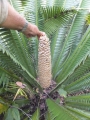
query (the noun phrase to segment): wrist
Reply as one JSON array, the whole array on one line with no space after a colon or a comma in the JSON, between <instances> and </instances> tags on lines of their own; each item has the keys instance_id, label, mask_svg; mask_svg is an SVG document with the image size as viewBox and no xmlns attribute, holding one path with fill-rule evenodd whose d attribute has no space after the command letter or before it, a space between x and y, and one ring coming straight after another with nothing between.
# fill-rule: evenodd
<instances>
[{"instance_id":1,"label":"wrist","mask_svg":"<svg viewBox=\"0 0 90 120\"><path fill-rule=\"evenodd\" d=\"M28 22L26 20L23 26L23 27L18 30L20 32L25 32L26 31L28 26Z\"/></svg>"}]
</instances>

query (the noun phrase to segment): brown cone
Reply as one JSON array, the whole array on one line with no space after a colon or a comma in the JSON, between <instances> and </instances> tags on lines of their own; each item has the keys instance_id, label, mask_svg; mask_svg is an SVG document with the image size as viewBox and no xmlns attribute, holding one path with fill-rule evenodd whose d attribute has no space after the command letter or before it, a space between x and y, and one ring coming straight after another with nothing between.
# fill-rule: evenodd
<instances>
[{"instance_id":1,"label":"brown cone","mask_svg":"<svg viewBox=\"0 0 90 120\"><path fill-rule=\"evenodd\" d=\"M48 38L46 37L48 36L41 36L39 40L38 56L38 79L40 84L42 88L48 88L50 86L51 82L51 61L50 46L50 42Z\"/></svg>"}]
</instances>

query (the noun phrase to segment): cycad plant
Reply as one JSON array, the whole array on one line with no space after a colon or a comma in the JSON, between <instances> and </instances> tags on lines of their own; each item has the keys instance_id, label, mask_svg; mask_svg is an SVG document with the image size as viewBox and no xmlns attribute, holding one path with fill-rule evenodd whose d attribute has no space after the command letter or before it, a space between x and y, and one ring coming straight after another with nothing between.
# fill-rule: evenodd
<instances>
[{"instance_id":1,"label":"cycad plant","mask_svg":"<svg viewBox=\"0 0 90 120\"><path fill-rule=\"evenodd\" d=\"M0 120L90 120L90 113L89 115L90 108L90 26L88 25L86 20L89 13L90 4L90 0L80 0L75 2L75 0L20 0L14 1L16 0L10 0L11 5L21 14L25 16L28 21L38 26L40 30L44 31L47 35L44 42L42 36L40 41L36 38L26 38L23 34L18 32L18 31L1 28L0 31L0 115ZM46 50L44 54L43 47L43 44L46 44L45 41L49 42L45 47ZM50 77L51 85L46 80L47 77ZM46 71L47 65L51 74ZM44 58L49 60L48 64L46 59L43 63ZM42 82L43 78L45 81L45 83ZM40 75L43 73L42 77ZM41 45L37 45L41 43Z\"/></svg>"}]
</instances>

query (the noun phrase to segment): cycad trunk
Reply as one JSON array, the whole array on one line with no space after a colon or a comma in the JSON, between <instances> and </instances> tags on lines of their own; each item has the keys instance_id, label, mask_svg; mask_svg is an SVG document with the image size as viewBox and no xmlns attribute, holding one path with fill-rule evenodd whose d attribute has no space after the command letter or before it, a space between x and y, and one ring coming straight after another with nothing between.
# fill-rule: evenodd
<instances>
[{"instance_id":1,"label":"cycad trunk","mask_svg":"<svg viewBox=\"0 0 90 120\"><path fill-rule=\"evenodd\" d=\"M51 82L51 61L50 46L50 42L48 38L46 37L48 36L41 36L39 40L39 44L38 55L38 76L39 82L42 88L48 88L50 86Z\"/></svg>"}]
</instances>

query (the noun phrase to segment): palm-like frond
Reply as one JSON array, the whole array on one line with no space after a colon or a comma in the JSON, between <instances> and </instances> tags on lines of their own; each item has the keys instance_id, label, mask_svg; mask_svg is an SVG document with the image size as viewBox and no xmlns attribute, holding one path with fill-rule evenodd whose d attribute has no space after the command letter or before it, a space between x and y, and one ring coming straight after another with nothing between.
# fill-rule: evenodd
<instances>
[{"instance_id":1,"label":"palm-like frond","mask_svg":"<svg viewBox=\"0 0 90 120\"><path fill-rule=\"evenodd\" d=\"M82 38L81 42L79 44L76 50L74 51L73 55L71 56L71 59L73 57L75 61L75 59L74 56L76 53L79 54L81 52L82 53L81 56L83 56L82 54L84 54L85 56L84 58L82 58L83 61L85 61L86 58L89 55L89 38L90 36L89 36L89 30L90 30L90 27L89 26L84 36L83 36L83 38ZM87 46L87 49L84 49L84 47L87 45L88 42L88 46ZM76 60L76 62L78 62L78 65L81 64L78 62L78 60ZM80 55L79 58L76 59L80 59ZM79 52L77 53L77 51ZM83 49L84 49L84 50ZM83 53L82 52L83 52ZM77 56L77 55L76 55ZM85 59L84 59L85 58Z\"/></svg>"},{"instance_id":2,"label":"palm-like frond","mask_svg":"<svg viewBox=\"0 0 90 120\"><path fill-rule=\"evenodd\" d=\"M53 101L49 100L48 102L47 100L47 103L49 107L49 114L48 112L49 115L47 120L49 119L50 120L54 120L52 119L59 120L61 117L63 120L67 119L66 120L70 119L70 120L74 119L73 120L75 119L76 120L86 119L84 120L89 120L90 118L89 112L88 112L84 110L80 110L80 100L78 95L75 99L76 101L76 104L75 103L74 100L74 98L73 97L67 98L66 99L66 104L64 109L62 106L60 106ZM85 105L84 102L85 104L85 99L84 99L82 104L81 107L84 103L84 106L83 108L82 106L82 109L85 108L85 106L87 103ZM72 108L73 106L74 103L76 105L77 103L78 105L77 106L79 105L79 106L79 107L76 107L74 106L75 108ZM81 97L83 98L86 96ZM77 108L78 108L79 108L78 110Z\"/></svg>"},{"instance_id":3,"label":"palm-like frond","mask_svg":"<svg viewBox=\"0 0 90 120\"><path fill-rule=\"evenodd\" d=\"M10 70L16 73L18 73L17 70L19 70L20 72L21 69L18 65L14 63L14 61L9 57L11 56L8 56L5 52L4 54L1 50L0 53L0 66L6 69L6 70L10 71ZM7 63L8 63L8 64L7 65Z\"/></svg>"},{"instance_id":4,"label":"palm-like frond","mask_svg":"<svg viewBox=\"0 0 90 120\"><path fill-rule=\"evenodd\" d=\"M89 73L85 75L79 79L74 82L70 84L65 87L65 90L70 93L75 92L81 91L82 89L82 91L85 90L90 89L90 73Z\"/></svg>"},{"instance_id":5,"label":"palm-like frond","mask_svg":"<svg viewBox=\"0 0 90 120\"><path fill-rule=\"evenodd\" d=\"M43 28L43 22L41 21L43 21L41 16L39 14L40 1L35 0L31 1L32 0L28 0L26 6L24 10L24 15L27 20L32 23L37 25L40 29ZM30 43L33 49L33 57L37 68L38 60L38 42L37 38L31 38L30 41Z\"/></svg>"},{"instance_id":6,"label":"palm-like frond","mask_svg":"<svg viewBox=\"0 0 90 120\"><path fill-rule=\"evenodd\" d=\"M49 35L55 34L55 30L56 32L60 27L61 26L62 26L67 23L67 21L71 19L73 15L74 10L73 12L73 10L68 11L70 10L64 10L63 8L55 6L51 7L42 8L40 9L43 16L44 22L44 28L43 29L47 34L47 35L51 36Z\"/></svg>"},{"instance_id":7,"label":"palm-like frond","mask_svg":"<svg viewBox=\"0 0 90 120\"><path fill-rule=\"evenodd\" d=\"M13 7L19 12L23 15L23 11L25 8L28 0L17 0L17 2L13 0L8 0Z\"/></svg>"},{"instance_id":8,"label":"palm-like frond","mask_svg":"<svg viewBox=\"0 0 90 120\"><path fill-rule=\"evenodd\" d=\"M51 116L51 119L49 120L61 120L59 119L67 120L65 119L70 120L80 120L72 114L66 109L61 106L60 106L53 101L49 99L47 101L47 105L48 105Z\"/></svg>"},{"instance_id":9,"label":"palm-like frond","mask_svg":"<svg viewBox=\"0 0 90 120\"><path fill-rule=\"evenodd\" d=\"M89 104L90 100L89 101L90 94L85 95L73 96L69 95L77 94L86 89L90 89L90 62L90 48L89 50L90 44L90 27L86 23L86 17L88 13L88 9L90 6L90 0L81 0L75 4L72 0L43 0L17 0L17 2L13 0L9 0L11 4L15 7L15 9L25 16L28 21L38 26L40 30L43 30L49 37L51 41L51 45L52 67L52 75L54 79L57 83L57 85L54 90L59 89L64 89L67 94L65 100L65 105L61 106L54 101L49 99L47 101L48 110L46 114L46 120L82 120L80 119L89 120L90 116L87 111L90 110ZM41 88L36 80L38 76L38 71L37 67L38 59L38 38L33 38L27 39L23 34L16 31L5 29L0 29L0 84L2 87L0 90L0 95L10 92L8 93L16 93L11 91L8 86L7 90L3 88L7 84L9 85L12 82L20 81L24 83L27 87L28 95L31 89L33 93L33 89L37 95L38 91L37 89L34 90L33 87L37 88L37 87ZM9 115L11 111L16 111L18 117L19 115L18 110L13 108L9 108L6 115L6 119L19 119L15 115L10 118ZM32 115L32 119L39 119L39 109L37 109L35 113ZM16 101L15 99L15 103L19 104L19 107L22 107L23 102L25 102L25 106L29 101L25 101L21 100L21 103ZM21 119L23 119L23 115L21 113ZM29 120L26 117L25 120ZM25 111L28 112L28 110Z\"/></svg>"},{"instance_id":10,"label":"palm-like frond","mask_svg":"<svg viewBox=\"0 0 90 120\"><path fill-rule=\"evenodd\" d=\"M9 79L7 75L3 72L1 71L1 67L0 70L0 87L2 85L4 88L5 84L8 84L9 83Z\"/></svg>"},{"instance_id":11,"label":"palm-like frond","mask_svg":"<svg viewBox=\"0 0 90 120\"><path fill-rule=\"evenodd\" d=\"M11 120L15 119L16 120L20 120L19 110L17 109L17 105L14 105L14 107L9 108L6 114L4 119L7 120ZM15 107L16 107L16 108L15 109ZM10 116L10 114L11 114L11 115Z\"/></svg>"},{"instance_id":12,"label":"palm-like frond","mask_svg":"<svg viewBox=\"0 0 90 120\"><path fill-rule=\"evenodd\" d=\"M0 72L1 76L0 74L1 78L0 81L0 85L3 84L4 85L9 84L7 83L11 80L20 81L20 78L17 76L21 73L16 71L20 70L21 71L20 67L14 63L12 59L5 53L2 53L2 51L0 51Z\"/></svg>"},{"instance_id":13,"label":"palm-like frond","mask_svg":"<svg viewBox=\"0 0 90 120\"><path fill-rule=\"evenodd\" d=\"M23 5L21 0L17 0L17 2L16 2L13 0L9 0L10 4L19 12L23 10Z\"/></svg>"},{"instance_id":14,"label":"palm-like frond","mask_svg":"<svg viewBox=\"0 0 90 120\"><path fill-rule=\"evenodd\" d=\"M90 67L89 68L90 64L90 58L88 56L83 64L83 62L79 65L81 66L78 66L72 74L67 78L63 84L63 85L67 86L67 85L72 83L73 82L77 80L81 77L82 77L86 74L89 73Z\"/></svg>"},{"instance_id":15,"label":"palm-like frond","mask_svg":"<svg viewBox=\"0 0 90 120\"><path fill-rule=\"evenodd\" d=\"M73 72L78 65L81 65L79 64L83 61L85 61L85 60L89 54L89 43L90 45L89 40L89 36L90 38L89 33L90 27L88 27L87 31L84 35L83 38L79 44L77 48L71 56L64 65L62 70L56 79L57 82L62 83L72 72L73 74ZM87 44L87 49L86 47ZM70 62L70 66L69 64Z\"/></svg>"},{"instance_id":16,"label":"palm-like frond","mask_svg":"<svg viewBox=\"0 0 90 120\"><path fill-rule=\"evenodd\" d=\"M39 108L37 108L37 109L34 114L33 114L31 119L34 120L39 120L39 115L40 117L39 112Z\"/></svg>"},{"instance_id":17,"label":"palm-like frond","mask_svg":"<svg viewBox=\"0 0 90 120\"><path fill-rule=\"evenodd\" d=\"M81 119L88 120L90 119L90 117L89 112L85 111L86 110L81 110L79 109L66 106L67 109L76 116L81 120Z\"/></svg>"},{"instance_id":18,"label":"palm-like frond","mask_svg":"<svg viewBox=\"0 0 90 120\"><path fill-rule=\"evenodd\" d=\"M23 67L20 67L17 63L16 65L15 60L14 62L12 58L11 60L11 57L7 55L7 54L2 52L1 50L0 53L0 71L1 75L2 73L6 74L6 77L8 75L11 79L10 78L10 82L13 77L14 79L14 81L22 81L22 78L24 82L27 81L30 86L35 85L36 85L36 82L33 81L31 77L30 79L30 76L26 73L28 72L26 72L21 68Z\"/></svg>"},{"instance_id":19,"label":"palm-like frond","mask_svg":"<svg viewBox=\"0 0 90 120\"><path fill-rule=\"evenodd\" d=\"M70 23L70 27L68 27L68 31L69 29L68 33L65 34L66 36L64 40L63 48L62 49L59 56L58 57L57 62L54 67L53 74L56 78L55 74L56 76L57 72L59 74L62 68L66 61L71 55L80 41L84 33L83 34L83 30L85 25L85 16L87 15L88 11L79 11L79 13L78 11L74 17L73 21ZM86 8L84 7L89 7L89 3L90 1L87 2L87 4L85 4L85 1L82 1L79 5L79 7L83 8L82 7ZM59 39L60 41L60 38Z\"/></svg>"},{"instance_id":20,"label":"palm-like frond","mask_svg":"<svg viewBox=\"0 0 90 120\"><path fill-rule=\"evenodd\" d=\"M67 106L69 106L80 109L88 111L90 110L90 106L89 108L90 104L90 101L89 103L90 99L90 94L85 94L87 95L82 94L84 95L79 95L75 96L67 97L65 101Z\"/></svg>"},{"instance_id":21,"label":"palm-like frond","mask_svg":"<svg viewBox=\"0 0 90 120\"><path fill-rule=\"evenodd\" d=\"M27 42L25 38L24 40L24 35L23 37L20 33L19 35L16 31L8 31L8 35L7 33L5 36L6 30L4 34L3 32L3 37L1 39L0 44L1 42L0 47L0 49L4 51L2 52L5 52L12 58L14 62L20 66L21 66L22 69L27 72L27 73L31 78L35 79L34 77L36 76L35 73L36 72L34 68L33 69L34 62L33 64L33 60L30 56L30 54L27 47ZM2 31L1 34L2 36ZM5 38L7 37L8 39ZM28 57L25 57L26 56Z\"/></svg>"},{"instance_id":22,"label":"palm-like frond","mask_svg":"<svg viewBox=\"0 0 90 120\"><path fill-rule=\"evenodd\" d=\"M70 26L71 25L67 25L65 26L64 26L60 28L59 29L56 33L56 34L52 36L51 46L51 50L52 62L52 68L53 78L54 76L55 69L54 68L56 67L56 63L58 59L58 58L60 55L65 41L66 35ZM67 57L66 55L65 57Z\"/></svg>"},{"instance_id":23,"label":"palm-like frond","mask_svg":"<svg viewBox=\"0 0 90 120\"><path fill-rule=\"evenodd\" d=\"M0 73L1 77L0 81L1 85L4 81L5 83L5 84L9 82L10 78L12 78L16 80L14 81L20 80L20 78L12 72L9 71L5 69L0 66Z\"/></svg>"}]
</instances>

